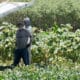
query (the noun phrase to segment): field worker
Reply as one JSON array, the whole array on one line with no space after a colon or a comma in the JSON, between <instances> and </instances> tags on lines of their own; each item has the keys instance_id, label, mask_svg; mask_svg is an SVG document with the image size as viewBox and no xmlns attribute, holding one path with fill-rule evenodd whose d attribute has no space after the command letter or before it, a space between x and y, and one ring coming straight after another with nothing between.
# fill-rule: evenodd
<instances>
[{"instance_id":1,"label":"field worker","mask_svg":"<svg viewBox=\"0 0 80 80\"><path fill-rule=\"evenodd\" d=\"M29 31L31 35L32 38L32 29L31 22L29 17L25 17L27 18L24 18L24 21L25 29ZM29 56L29 60L30 62L29 63L31 64L31 55L32 57L31 52L31 44L28 48Z\"/></svg>"},{"instance_id":2,"label":"field worker","mask_svg":"<svg viewBox=\"0 0 80 80\"><path fill-rule=\"evenodd\" d=\"M19 22L17 25L19 29L17 30L16 35L16 49L14 55L14 61L12 65L13 66L17 66L18 65L21 58L22 58L25 65L29 65L29 61L30 63L29 59L29 55L28 48L31 44L31 35L29 31L24 28L24 22Z\"/></svg>"}]
</instances>

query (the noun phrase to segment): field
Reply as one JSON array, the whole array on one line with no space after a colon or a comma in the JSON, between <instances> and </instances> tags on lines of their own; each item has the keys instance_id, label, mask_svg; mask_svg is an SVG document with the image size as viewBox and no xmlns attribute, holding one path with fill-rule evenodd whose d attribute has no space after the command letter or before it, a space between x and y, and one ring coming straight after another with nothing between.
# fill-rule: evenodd
<instances>
[{"instance_id":1,"label":"field","mask_svg":"<svg viewBox=\"0 0 80 80\"><path fill-rule=\"evenodd\" d=\"M74 32L72 30L72 26L70 24L62 25L64 27L60 28L55 24L52 28L51 27L48 31L44 31L35 27L33 27L34 35L33 33L34 38L32 48L32 64L29 66L24 66L22 62L19 67L17 67L14 69L13 70L9 69L6 67L8 69L5 69L5 66L9 66L12 62L13 56L13 52L15 48L15 33L17 29L16 26L8 23L3 23L1 28L0 43L0 58L2 61L1 60L1 65L3 65L3 69L0 69L1 70L0 75L1 73L0 79L3 80L23 80L21 79L26 80L58 80L79 80L80 78L80 53L79 55L80 49L80 41L79 34L80 36L80 31L79 29ZM2 71L3 70L5 71Z\"/></svg>"},{"instance_id":2,"label":"field","mask_svg":"<svg viewBox=\"0 0 80 80\"><path fill-rule=\"evenodd\" d=\"M36 2L34 6L26 9L21 10L15 13L9 15L3 19L0 19L0 80L80 80L80 33L79 18L80 20L79 13L80 10L79 7L80 0L79 2L75 0L68 0L64 2L64 0L56 1L58 0L36 0ZM15 36L17 28L15 24L16 24L18 20L23 20L24 17L26 17L26 15L30 17L32 22L33 30L33 40L31 48L32 57L32 61L31 65L25 66L22 61L16 68L12 69L10 69L9 65L11 65L13 61L13 54L16 46L15 45Z\"/></svg>"}]
</instances>

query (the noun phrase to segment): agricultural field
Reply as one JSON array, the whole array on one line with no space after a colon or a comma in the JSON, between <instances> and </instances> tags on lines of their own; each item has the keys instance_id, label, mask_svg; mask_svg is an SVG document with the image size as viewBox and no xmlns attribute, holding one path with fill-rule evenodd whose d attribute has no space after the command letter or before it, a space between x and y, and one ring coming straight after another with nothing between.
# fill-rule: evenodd
<instances>
[{"instance_id":1,"label":"agricultural field","mask_svg":"<svg viewBox=\"0 0 80 80\"><path fill-rule=\"evenodd\" d=\"M56 62L56 64L44 67L39 68L39 67L34 64L29 66L24 67L26 66L22 67L17 67L13 70L8 69L1 73L0 74L0 80L80 80L80 66L76 65L78 66L72 67L67 67L66 63L65 65L58 65Z\"/></svg>"},{"instance_id":2,"label":"agricultural field","mask_svg":"<svg viewBox=\"0 0 80 80\"><path fill-rule=\"evenodd\" d=\"M54 26L47 31L44 31L40 29L33 27L34 34L33 35L34 37L32 45L32 64L28 66L24 66L22 63L21 65L17 67L12 70L8 68L4 69L3 70L5 71L1 71L0 74L1 74L0 77L1 80L59 80L80 80L80 47L80 40L79 35L80 37L80 31L79 29L74 32L72 30L72 26L69 24L63 25L62 23L62 28L60 28L55 24ZM13 53L15 46L15 33L17 29L16 26L11 24L7 23L4 22L1 27L0 38L0 59L2 60L0 64L5 66L9 66L12 62L13 57Z\"/></svg>"},{"instance_id":3,"label":"agricultural field","mask_svg":"<svg viewBox=\"0 0 80 80\"><path fill-rule=\"evenodd\" d=\"M0 19L0 80L80 80L80 13L80 9L79 5L80 1L76 0L54 0L34 0L36 1L34 5L32 7L20 10L17 12L9 15L2 19ZM31 18L33 29L33 39L31 49L32 58L31 61L31 65L29 65L25 66L22 61L21 61L19 65L13 69L10 68L11 63L12 64L14 56L13 56L15 48L15 36L17 28L16 24L18 20L22 20L27 16L28 16ZM27 1L29 0L24 0Z\"/></svg>"}]
</instances>

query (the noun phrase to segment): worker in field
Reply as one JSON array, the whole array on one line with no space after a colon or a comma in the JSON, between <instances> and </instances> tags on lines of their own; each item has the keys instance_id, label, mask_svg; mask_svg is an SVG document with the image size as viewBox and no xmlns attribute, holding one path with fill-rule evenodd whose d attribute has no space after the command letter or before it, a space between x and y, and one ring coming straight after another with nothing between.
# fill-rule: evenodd
<instances>
[{"instance_id":1,"label":"worker in field","mask_svg":"<svg viewBox=\"0 0 80 80\"><path fill-rule=\"evenodd\" d=\"M18 28L17 32L16 33L16 47L14 55L14 60L12 65L10 66L14 67L18 65L20 61L21 57L22 58L25 65L29 65L30 64L29 53L28 48L30 47L31 43L31 35L29 31L25 29L23 20L22 22L20 22L17 24Z\"/></svg>"},{"instance_id":2,"label":"worker in field","mask_svg":"<svg viewBox=\"0 0 80 80\"><path fill-rule=\"evenodd\" d=\"M31 35L31 38L32 38L32 30L31 21L29 17L25 17L27 18L24 18L24 21L25 29L29 31ZM28 48L29 56L29 62L30 60L29 64L31 64L31 55L32 57L31 52L31 44ZM31 39L31 40L32 40L32 39Z\"/></svg>"}]
</instances>

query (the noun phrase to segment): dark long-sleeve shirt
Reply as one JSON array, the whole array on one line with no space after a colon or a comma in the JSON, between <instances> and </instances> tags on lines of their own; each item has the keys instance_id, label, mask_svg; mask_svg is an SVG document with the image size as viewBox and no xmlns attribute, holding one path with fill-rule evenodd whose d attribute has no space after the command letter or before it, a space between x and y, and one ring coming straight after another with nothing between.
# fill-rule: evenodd
<instances>
[{"instance_id":1,"label":"dark long-sleeve shirt","mask_svg":"<svg viewBox=\"0 0 80 80\"><path fill-rule=\"evenodd\" d=\"M22 28L18 30L17 29L16 36L16 47L19 49L24 48L29 44L31 43L31 35L29 31L23 28Z\"/></svg>"}]
</instances>

